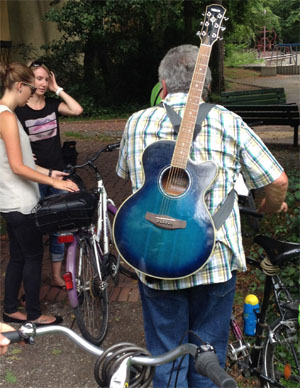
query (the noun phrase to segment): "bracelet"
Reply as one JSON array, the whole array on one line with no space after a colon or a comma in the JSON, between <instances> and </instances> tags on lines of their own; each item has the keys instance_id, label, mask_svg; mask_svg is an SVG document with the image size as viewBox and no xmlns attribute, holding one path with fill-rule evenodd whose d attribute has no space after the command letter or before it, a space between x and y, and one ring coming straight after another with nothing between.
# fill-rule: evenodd
<instances>
[{"instance_id":1,"label":"bracelet","mask_svg":"<svg viewBox=\"0 0 300 388\"><path fill-rule=\"evenodd\" d=\"M53 176L52 175L52 171L54 170L50 168L48 174L49 177Z\"/></svg>"},{"instance_id":2,"label":"bracelet","mask_svg":"<svg viewBox=\"0 0 300 388\"><path fill-rule=\"evenodd\" d=\"M59 87L56 91L56 95L59 96L59 95L61 92L61 91L65 90L61 87Z\"/></svg>"}]
</instances>

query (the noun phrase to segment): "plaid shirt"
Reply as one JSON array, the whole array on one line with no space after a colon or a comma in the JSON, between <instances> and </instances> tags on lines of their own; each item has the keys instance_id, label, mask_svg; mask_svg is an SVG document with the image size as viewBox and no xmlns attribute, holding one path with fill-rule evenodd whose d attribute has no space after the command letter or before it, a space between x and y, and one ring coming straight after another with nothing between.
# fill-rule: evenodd
<instances>
[{"instance_id":1,"label":"plaid shirt","mask_svg":"<svg viewBox=\"0 0 300 388\"><path fill-rule=\"evenodd\" d=\"M220 169L216 179L208 191L205 198L208 210L212 215L218 209L234 186L241 171L249 189L255 189L269 184L279 177L283 171L281 167L260 139L242 120L239 116L218 105L213 108L202 123L202 127L191 147L190 157L192 161L200 162L211 160L215 161ZM245 255L243 248L238 203L236 199L232 213L216 233L216 241L215 248L206 265L196 273L188 277L175 280L163 280L150 278L141 273L138 274L142 282L152 288L167 290L182 289L204 284L224 282L230 279L232 270L246 271ZM172 126L164 108L158 106L136 112L128 119L122 139L120 153L116 171L119 176L123 178L131 177L133 191L138 190L143 183L143 171L141 160L144 149L152 143L163 139L174 140L175 136ZM180 93L168 94L164 101L174 109L182 117L188 94Z\"/></svg>"}]
</instances>

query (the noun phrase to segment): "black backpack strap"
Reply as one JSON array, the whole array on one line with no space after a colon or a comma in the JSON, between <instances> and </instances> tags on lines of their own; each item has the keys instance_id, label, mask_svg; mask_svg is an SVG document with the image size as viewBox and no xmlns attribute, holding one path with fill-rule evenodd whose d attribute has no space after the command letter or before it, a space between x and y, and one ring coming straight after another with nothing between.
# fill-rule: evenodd
<instances>
[{"instance_id":1,"label":"black backpack strap","mask_svg":"<svg viewBox=\"0 0 300 388\"><path fill-rule=\"evenodd\" d=\"M218 210L212 217L214 225L217 230L221 227L228 217L232 211L234 204L235 196L235 192L233 188L226 198L224 202ZM199 133L201 129L202 122L208 114L211 109L216 105L212 104L203 103L199 107L198 115L197 116L196 123L193 136L193 142ZM163 102L163 105L166 111L174 129L175 134L177 135L180 127L181 118L170 106ZM160 103L159 106L163 106Z\"/></svg>"},{"instance_id":2,"label":"black backpack strap","mask_svg":"<svg viewBox=\"0 0 300 388\"><path fill-rule=\"evenodd\" d=\"M205 118L209 112L216 104L212 104L204 103L199 106L199 108L195 126L194 130L193 139L194 141L201 129L201 126L202 122ZM165 107L166 111L174 129L175 134L177 135L178 133L181 121L181 117L168 105L165 103L163 103L164 108Z\"/></svg>"}]
</instances>

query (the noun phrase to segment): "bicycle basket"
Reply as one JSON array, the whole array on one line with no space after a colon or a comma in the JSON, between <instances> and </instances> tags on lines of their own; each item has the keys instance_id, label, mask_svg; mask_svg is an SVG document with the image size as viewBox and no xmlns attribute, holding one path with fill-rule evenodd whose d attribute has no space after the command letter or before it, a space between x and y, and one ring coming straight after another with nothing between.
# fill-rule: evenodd
<instances>
[{"instance_id":1,"label":"bicycle basket","mask_svg":"<svg viewBox=\"0 0 300 388\"><path fill-rule=\"evenodd\" d=\"M67 231L77 229L81 227L88 226L91 224L93 215L95 211L99 197L98 193L94 192L82 191L73 193L59 194L41 199L35 209L33 209L33 215L36 225L40 231L49 233L54 232Z\"/></svg>"}]
</instances>

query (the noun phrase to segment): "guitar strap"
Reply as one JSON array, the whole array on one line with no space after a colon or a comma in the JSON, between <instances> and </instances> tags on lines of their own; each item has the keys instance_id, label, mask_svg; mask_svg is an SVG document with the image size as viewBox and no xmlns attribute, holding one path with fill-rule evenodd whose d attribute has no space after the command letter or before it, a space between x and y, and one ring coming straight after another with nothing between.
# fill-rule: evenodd
<instances>
[{"instance_id":1,"label":"guitar strap","mask_svg":"<svg viewBox=\"0 0 300 388\"><path fill-rule=\"evenodd\" d=\"M234 189L232 189L227 196L225 200L218 210L212 216L215 228L218 230L223 224L226 220L232 211L234 205L234 201L235 197ZM209 112L216 104L202 103L199 107L198 115L197 116L196 123L193 136L193 142L201 130L201 126L202 122L205 118ZM172 124L176 136L178 133L181 121L181 117L171 107L165 103L157 105L165 108L169 118Z\"/></svg>"}]
</instances>

